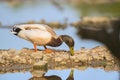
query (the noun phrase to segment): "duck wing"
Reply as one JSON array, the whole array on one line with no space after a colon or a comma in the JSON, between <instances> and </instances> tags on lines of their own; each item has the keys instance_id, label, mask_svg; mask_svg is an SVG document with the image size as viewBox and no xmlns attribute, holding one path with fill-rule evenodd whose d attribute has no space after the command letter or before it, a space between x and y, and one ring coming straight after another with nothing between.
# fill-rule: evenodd
<instances>
[{"instance_id":1,"label":"duck wing","mask_svg":"<svg viewBox=\"0 0 120 80\"><path fill-rule=\"evenodd\" d=\"M46 30L53 36L51 37L57 38L57 36L55 32L54 33L53 29L46 25Z\"/></svg>"},{"instance_id":2,"label":"duck wing","mask_svg":"<svg viewBox=\"0 0 120 80\"><path fill-rule=\"evenodd\" d=\"M24 25L23 25L25 30L29 30L38 29L39 31L39 29L43 31L47 31L53 36L51 37L57 38L57 36L55 32L54 32L52 28L44 24L26 24Z\"/></svg>"}]
</instances>

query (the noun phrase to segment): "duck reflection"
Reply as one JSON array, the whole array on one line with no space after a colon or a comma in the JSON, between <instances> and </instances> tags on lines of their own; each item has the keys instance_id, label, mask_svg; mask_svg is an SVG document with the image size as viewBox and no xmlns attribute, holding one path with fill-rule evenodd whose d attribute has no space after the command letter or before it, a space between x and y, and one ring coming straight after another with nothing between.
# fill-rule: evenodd
<instances>
[{"instance_id":1,"label":"duck reflection","mask_svg":"<svg viewBox=\"0 0 120 80\"><path fill-rule=\"evenodd\" d=\"M109 65L106 65L100 62L94 62L90 65L83 65L76 67L69 69L67 67L63 67L66 69L61 69L56 67L56 71L55 69L50 70L52 69L48 69L48 71L34 70L31 71L31 74L34 76L28 80L76 80L80 79L80 76L83 75L85 76L86 74L87 76L86 72L87 74L90 70L91 74L92 72L96 72L97 75L99 75L97 72L101 71L103 74L109 75L117 74L118 74L119 68L118 64L114 64L109 62L110 63L106 63ZM106 79L109 77L105 76L104 79ZM114 75L114 77L119 77L117 76L116 76ZM77 75L80 73L81 75ZM99 78L98 76L97 78ZM112 80L111 78L110 80Z\"/></svg>"},{"instance_id":2,"label":"duck reflection","mask_svg":"<svg viewBox=\"0 0 120 80\"><path fill-rule=\"evenodd\" d=\"M44 77L33 77L28 80L60 80L62 79L57 76L53 76L47 77L42 76Z\"/></svg>"},{"instance_id":3,"label":"duck reflection","mask_svg":"<svg viewBox=\"0 0 120 80\"><path fill-rule=\"evenodd\" d=\"M62 79L58 76L53 75L51 76L46 76L45 78L44 73L45 75L46 71L37 70L33 70L32 69L31 74L34 76L28 80L60 80Z\"/></svg>"}]
</instances>

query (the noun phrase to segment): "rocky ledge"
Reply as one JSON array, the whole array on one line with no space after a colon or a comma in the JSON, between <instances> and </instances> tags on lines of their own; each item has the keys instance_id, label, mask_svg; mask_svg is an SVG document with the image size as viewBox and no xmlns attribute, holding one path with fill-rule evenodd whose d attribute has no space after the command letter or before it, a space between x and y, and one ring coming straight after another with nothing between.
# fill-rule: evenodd
<instances>
[{"instance_id":1,"label":"rocky ledge","mask_svg":"<svg viewBox=\"0 0 120 80\"><path fill-rule=\"evenodd\" d=\"M35 53L33 49L24 48L20 50L11 49L7 50L0 50L0 67L12 66L16 64L24 64L33 66L33 68L43 68L50 67L52 68L54 63L54 66L59 66L63 65L69 67L73 66L71 67L79 66L85 64L92 64L96 61L100 61L100 63L104 65L109 62L112 63L116 63L116 58L112 56L109 50L104 46L97 46L97 47L90 49L82 48L79 50L77 50L76 49L74 57L73 55L72 57L68 51L58 50L54 50L54 52L50 53L46 53L45 51L41 50L40 50L36 52Z\"/></svg>"}]
</instances>

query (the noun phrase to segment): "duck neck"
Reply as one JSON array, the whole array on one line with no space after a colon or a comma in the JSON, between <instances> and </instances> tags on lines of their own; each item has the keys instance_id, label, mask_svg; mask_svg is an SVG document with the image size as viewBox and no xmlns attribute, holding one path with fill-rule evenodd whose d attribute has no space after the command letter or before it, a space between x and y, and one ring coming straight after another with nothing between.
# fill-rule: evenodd
<instances>
[{"instance_id":1,"label":"duck neck","mask_svg":"<svg viewBox=\"0 0 120 80\"><path fill-rule=\"evenodd\" d=\"M67 35L60 35L60 37L63 43L64 41L66 43L68 47L73 47L74 46L74 42L73 38Z\"/></svg>"},{"instance_id":2,"label":"duck neck","mask_svg":"<svg viewBox=\"0 0 120 80\"><path fill-rule=\"evenodd\" d=\"M47 44L47 45L55 47L60 46L63 42L61 38L59 37L55 38L52 38L50 43Z\"/></svg>"}]
</instances>

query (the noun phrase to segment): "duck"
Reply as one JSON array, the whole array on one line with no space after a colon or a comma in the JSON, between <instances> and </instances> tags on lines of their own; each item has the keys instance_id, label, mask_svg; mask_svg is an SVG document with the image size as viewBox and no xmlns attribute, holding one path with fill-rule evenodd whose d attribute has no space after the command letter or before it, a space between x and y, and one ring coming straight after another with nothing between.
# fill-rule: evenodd
<instances>
[{"instance_id":1,"label":"duck","mask_svg":"<svg viewBox=\"0 0 120 80\"><path fill-rule=\"evenodd\" d=\"M19 37L28 41L32 43L34 47L34 51L36 52L38 51L37 46L43 46L45 48L45 52L48 53L54 52L52 50L47 48L47 46L56 47L60 46L63 42L69 47L69 51L72 56L74 55L74 40L71 36L67 35L56 35L55 31L50 27L48 25L42 24L16 24L18 25L14 25L11 30L11 33Z\"/></svg>"}]
</instances>

